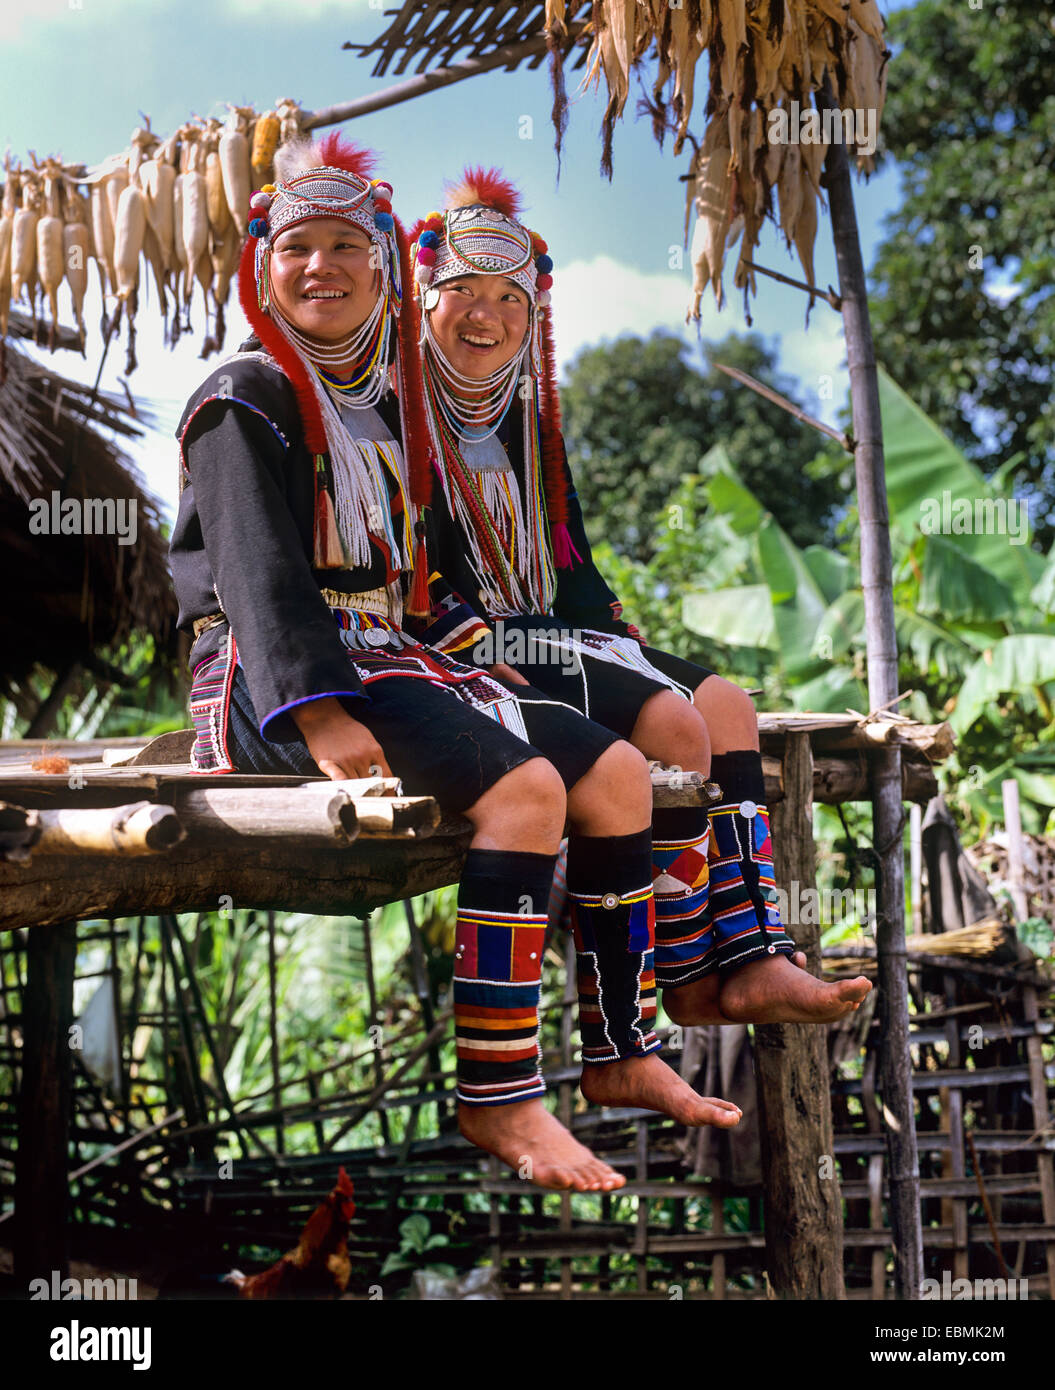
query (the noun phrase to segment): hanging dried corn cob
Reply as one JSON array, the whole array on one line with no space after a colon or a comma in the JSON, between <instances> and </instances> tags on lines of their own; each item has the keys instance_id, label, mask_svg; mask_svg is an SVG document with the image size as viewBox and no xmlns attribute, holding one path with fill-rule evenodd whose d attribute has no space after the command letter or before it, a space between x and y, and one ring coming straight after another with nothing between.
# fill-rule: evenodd
<instances>
[{"instance_id":1,"label":"hanging dried corn cob","mask_svg":"<svg viewBox=\"0 0 1055 1390\"><path fill-rule=\"evenodd\" d=\"M174 245L174 212L173 191L177 175L175 165L178 135L174 135L156 149L151 158L143 162L139 169L139 179L146 198L147 219L156 239L165 277L175 270L176 260Z\"/></svg>"},{"instance_id":2,"label":"hanging dried corn cob","mask_svg":"<svg viewBox=\"0 0 1055 1390\"><path fill-rule=\"evenodd\" d=\"M193 289L193 281L202 257L207 253L208 241L207 193L204 171L198 166L203 154L201 142L201 129L193 124L182 128L181 172L179 176L181 220L177 233L181 237L183 249L183 301L188 312Z\"/></svg>"},{"instance_id":3,"label":"hanging dried corn cob","mask_svg":"<svg viewBox=\"0 0 1055 1390\"><path fill-rule=\"evenodd\" d=\"M4 340L7 334L12 287L11 270L13 223L18 204L19 175L12 167L10 155L5 156L5 177L3 197L0 207L0 354L5 352ZM4 369L3 359L0 355L0 379Z\"/></svg>"},{"instance_id":4,"label":"hanging dried corn cob","mask_svg":"<svg viewBox=\"0 0 1055 1390\"><path fill-rule=\"evenodd\" d=\"M251 156L252 186L253 191L257 191L265 184L270 182L272 177L274 156L279 144L280 122L278 115L274 112L269 112L257 118L254 130Z\"/></svg>"}]
</instances>

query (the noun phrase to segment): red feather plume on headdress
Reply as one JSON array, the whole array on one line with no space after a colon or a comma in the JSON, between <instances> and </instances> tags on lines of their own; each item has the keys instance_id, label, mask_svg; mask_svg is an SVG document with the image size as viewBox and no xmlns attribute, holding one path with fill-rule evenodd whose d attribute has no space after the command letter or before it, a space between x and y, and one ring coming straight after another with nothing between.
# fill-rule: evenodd
<instances>
[{"instance_id":1,"label":"red feather plume on headdress","mask_svg":"<svg viewBox=\"0 0 1055 1390\"><path fill-rule=\"evenodd\" d=\"M372 177L377 166L378 158L376 153L345 139L340 131L334 131L326 135L319 144L323 164L357 174L361 178L368 180Z\"/></svg>"},{"instance_id":2,"label":"red feather plume on headdress","mask_svg":"<svg viewBox=\"0 0 1055 1390\"><path fill-rule=\"evenodd\" d=\"M521 195L515 186L496 168L485 169L481 166L476 168L466 168L458 182L447 186L445 205L447 210L479 204L494 209L512 219L519 219L521 208Z\"/></svg>"}]
</instances>

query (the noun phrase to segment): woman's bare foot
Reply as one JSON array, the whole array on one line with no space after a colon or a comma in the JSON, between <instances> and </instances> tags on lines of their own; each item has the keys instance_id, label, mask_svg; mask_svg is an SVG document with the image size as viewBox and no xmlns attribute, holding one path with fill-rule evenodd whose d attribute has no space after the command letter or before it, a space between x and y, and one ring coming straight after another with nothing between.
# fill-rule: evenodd
<instances>
[{"instance_id":1,"label":"woman's bare foot","mask_svg":"<svg viewBox=\"0 0 1055 1390\"><path fill-rule=\"evenodd\" d=\"M724 979L720 988L720 1009L729 1021L760 1023L825 1023L835 1021L856 1009L872 987L867 978L860 976L850 980L826 984L805 970L797 969L784 955L776 954L751 961Z\"/></svg>"},{"instance_id":2,"label":"woman's bare foot","mask_svg":"<svg viewBox=\"0 0 1055 1390\"><path fill-rule=\"evenodd\" d=\"M581 1191L610 1191L625 1185L627 1179L598 1158L582 1144L547 1110L539 1098L500 1106L458 1106L458 1122L460 1133L475 1145L496 1156L525 1180L548 1189Z\"/></svg>"},{"instance_id":3,"label":"woman's bare foot","mask_svg":"<svg viewBox=\"0 0 1055 1390\"><path fill-rule=\"evenodd\" d=\"M674 1023L683 1026L727 1025L734 1022L763 1021L759 1020L734 1020L724 1015L719 1006L721 984L719 976L716 972L681 986L674 986L664 989L662 998L664 1010ZM791 959L799 969L806 970L808 961L804 952L795 952Z\"/></svg>"},{"instance_id":4,"label":"woman's bare foot","mask_svg":"<svg viewBox=\"0 0 1055 1390\"><path fill-rule=\"evenodd\" d=\"M728 1129L739 1123L742 1113L738 1107L724 1100L700 1096L655 1053L642 1057L629 1058L614 1062L584 1066L580 1087L587 1100L601 1106L624 1106L654 1110L667 1114L680 1123L691 1126L712 1125Z\"/></svg>"}]
</instances>

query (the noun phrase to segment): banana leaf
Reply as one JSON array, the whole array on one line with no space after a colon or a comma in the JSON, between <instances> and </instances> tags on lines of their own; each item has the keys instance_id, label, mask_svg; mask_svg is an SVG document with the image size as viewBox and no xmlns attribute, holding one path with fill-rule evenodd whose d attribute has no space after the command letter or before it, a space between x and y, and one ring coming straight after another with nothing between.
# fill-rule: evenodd
<instances>
[{"instance_id":1,"label":"banana leaf","mask_svg":"<svg viewBox=\"0 0 1055 1390\"><path fill-rule=\"evenodd\" d=\"M950 527L945 533L960 552L1005 583L1023 607L1044 569L1044 559L1029 548L1028 527L1020 532L1017 522L1023 519L1024 510L1009 493L999 493L881 367L879 371L887 493L892 525L903 543L911 545L916 533L936 524ZM958 514L969 507L971 531L957 534ZM984 524L981 530L974 529L978 519Z\"/></svg>"},{"instance_id":2,"label":"banana leaf","mask_svg":"<svg viewBox=\"0 0 1055 1390\"><path fill-rule=\"evenodd\" d=\"M950 718L950 723L956 734L962 734L975 722L987 704L1002 694L1021 694L1055 679L1055 637L1043 634L1027 633L1012 635L999 640L970 667L960 691L956 707Z\"/></svg>"},{"instance_id":3,"label":"banana leaf","mask_svg":"<svg viewBox=\"0 0 1055 1390\"><path fill-rule=\"evenodd\" d=\"M767 585L748 585L740 587L710 592L704 591L685 594L682 606L682 621L689 630L699 635L730 646L747 647L770 651L778 651L771 596Z\"/></svg>"}]
</instances>

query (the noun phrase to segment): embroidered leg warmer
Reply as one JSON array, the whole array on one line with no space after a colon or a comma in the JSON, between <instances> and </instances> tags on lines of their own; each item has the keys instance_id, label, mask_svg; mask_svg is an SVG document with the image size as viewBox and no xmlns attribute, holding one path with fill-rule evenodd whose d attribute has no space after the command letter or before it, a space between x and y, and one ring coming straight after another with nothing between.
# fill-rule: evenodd
<instances>
[{"instance_id":1,"label":"embroidered leg warmer","mask_svg":"<svg viewBox=\"0 0 1055 1390\"><path fill-rule=\"evenodd\" d=\"M469 849L459 889L453 988L457 1063L457 1098L464 1104L483 1106L508 1104L543 1095L545 1088L539 1069L538 1008L547 913L555 856L528 852Z\"/></svg>"},{"instance_id":2,"label":"embroidered leg warmer","mask_svg":"<svg viewBox=\"0 0 1055 1390\"><path fill-rule=\"evenodd\" d=\"M777 907L768 810L766 806L761 756L757 750L740 750L712 756L711 777L722 787L722 800L709 808L711 839L709 854L710 888L709 915L713 924L715 956L720 970L732 969L767 953L793 954L795 946L782 925Z\"/></svg>"},{"instance_id":3,"label":"embroidered leg warmer","mask_svg":"<svg viewBox=\"0 0 1055 1390\"><path fill-rule=\"evenodd\" d=\"M715 971L718 966L709 906L709 874L708 851L710 838L709 815L706 807L687 807L655 810L652 831L652 869L656 919L655 936L655 969L657 985L664 988L687 984Z\"/></svg>"},{"instance_id":4,"label":"embroidered leg warmer","mask_svg":"<svg viewBox=\"0 0 1055 1390\"><path fill-rule=\"evenodd\" d=\"M583 1063L605 1063L656 1051L661 1045L653 1030L656 1011L654 960L655 913L651 881L651 833L649 828L631 835L598 837L570 835L568 848L567 885L577 956L580 1029Z\"/></svg>"}]
</instances>

